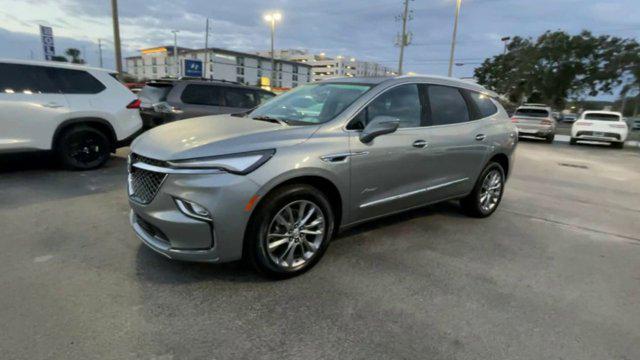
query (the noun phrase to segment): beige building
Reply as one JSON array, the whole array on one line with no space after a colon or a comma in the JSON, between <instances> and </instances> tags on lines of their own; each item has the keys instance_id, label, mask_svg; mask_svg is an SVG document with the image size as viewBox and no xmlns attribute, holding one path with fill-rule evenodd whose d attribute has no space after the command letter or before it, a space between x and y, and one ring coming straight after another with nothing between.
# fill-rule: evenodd
<instances>
[{"instance_id":1,"label":"beige building","mask_svg":"<svg viewBox=\"0 0 640 360\"><path fill-rule=\"evenodd\" d=\"M184 59L200 59L204 65L204 78L232 81L250 85L261 85L261 78L271 79L272 71L270 58L258 55L217 48L201 49L178 48L178 64L182 63ZM126 69L129 74L140 80L147 80L182 76L180 66L176 66L173 46L163 46L147 49L142 49L139 56L126 57ZM277 59L275 63L275 82L271 85L275 88L292 88L311 80L311 65L287 60Z\"/></svg>"},{"instance_id":2,"label":"beige building","mask_svg":"<svg viewBox=\"0 0 640 360\"><path fill-rule=\"evenodd\" d=\"M291 49L275 50L275 58L285 60L294 61L303 64L311 65L312 71L312 81L320 81L328 78L345 76L350 77L360 76L361 77L369 77L392 76L397 75L396 70L374 62L362 61L354 57L339 55L335 57L330 57L322 53L316 55L312 54L305 50ZM266 57L271 57L270 51L262 51L257 54Z\"/></svg>"}]
</instances>

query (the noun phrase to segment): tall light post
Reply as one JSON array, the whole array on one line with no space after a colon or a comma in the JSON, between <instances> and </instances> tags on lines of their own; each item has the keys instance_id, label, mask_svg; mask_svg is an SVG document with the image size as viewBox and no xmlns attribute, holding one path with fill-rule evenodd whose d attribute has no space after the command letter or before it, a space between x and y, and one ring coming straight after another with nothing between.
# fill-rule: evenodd
<instances>
[{"instance_id":1,"label":"tall light post","mask_svg":"<svg viewBox=\"0 0 640 360\"><path fill-rule=\"evenodd\" d=\"M120 38L118 12L117 0L111 0L112 12L112 17L114 36L114 45L116 65L116 69L119 75L122 73L121 43Z\"/></svg>"},{"instance_id":2,"label":"tall light post","mask_svg":"<svg viewBox=\"0 0 640 360\"><path fill-rule=\"evenodd\" d=\"M281 21L282 17L281 13L277 12L271 12L273 13L268 13L264 15L264 20L270 24L271 36L271 86L273 87L275 83L276 78L275 73L276 73L275 69L274 46L275 28L276 22Z\"/></svg>"},{"instance_id":3,"label":"tall light post","mask_svg":"<svg viewBox=\"0 0 640 360\"><path fill-rule=\"evenodd\" d=\"M171 30L171 31L174 35L174 61L176 69L176 77L179 77L180 73L180 71L178 63L178 56L177 37L177 33L180 31L176 30Z\"/></svg>"},{"instance_id":4,"label":"tall light post","mask_svg":"<svg viewBox=\"0 0 640 360\"><path fill-rule=\"evenodd\" d=\"M449 64L448 71L448 76L451 77L452 75L452 69L454 61L455 46L457 33L458 19L460 10L461 2L463 0L456 0L456 5L455 16L453 32L451 47Z\"/></svg>"}]
</instances>

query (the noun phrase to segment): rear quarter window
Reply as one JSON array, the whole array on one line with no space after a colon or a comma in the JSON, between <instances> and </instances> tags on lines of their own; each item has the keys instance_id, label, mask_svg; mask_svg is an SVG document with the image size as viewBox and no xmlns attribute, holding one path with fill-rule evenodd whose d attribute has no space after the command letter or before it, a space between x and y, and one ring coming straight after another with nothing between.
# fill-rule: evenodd
<instances>
[{"instance_id":1,"label":"rear quarter window","mask_svg":"<svg viewBox=\"0 0 640 360\"><path fill-rule=\"evenodd\" d=\"M476 106L479 113L479 117L483 118L491 116L497 113L498 109L489 96L476 92L470 90L469 95Z\"/></svg>"}]
</instances>

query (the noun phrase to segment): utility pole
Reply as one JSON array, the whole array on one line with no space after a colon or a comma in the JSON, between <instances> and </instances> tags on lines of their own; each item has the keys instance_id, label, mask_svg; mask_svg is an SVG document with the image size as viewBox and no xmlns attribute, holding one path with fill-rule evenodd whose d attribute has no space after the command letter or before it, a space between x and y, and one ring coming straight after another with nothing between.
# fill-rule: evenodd
<instances>
[{"instance_id":1,"label":"utility pole","mask_svg":"<svg viewBox=\"0 0 640 360\"><path fill-rule=\"evenodd\" d=\"M116 66L116 70L120 75L122 72L121 46L120 36L118 15L118 11L117 0L111 0L112 12L113 25L114 37L114 43Z\"/></svg>"},{"instance_id":2,"label":"utility pole","mask_svg":"<svg viewBox=\"0 0 640 360\"><path fill-rule=\"evenodd\" d=\"M455 46L457 33L458 19L460 10L461 2L463 0L456 0L456 6L453 33L451 47L449 64L448 71L448 76L451 77L453 68L452 70L454 60Z\"/></svg>"},{"instance_id":3,"label":"utility pole","mask_svg":"<svg viewBox=\"0 0 640 360\"><path fill-rule=\"evenodd\" d=\"M204 64L203 77L207 78L206 77L207 70L209 66L207 59L208 59L208 48L209 28L210 30L209 23L209 19L207 16L206 22L205 41L205 45Z\"/></svg>"},{"instance_id":4,"label":"utility pole","mask_svg":"<svg viewBox=\"0 0 640 360\"><path fill-rule=\"evenodd\" d=\"M407 26L407 21L412 19L412 11L409 11L409 0L404 0L404 12L396 19L401 19L402 23L402 33L397 38L396 45L400 47L399 61L398 66L398 71L399 75L402 75L403 69L404 47L409 45L411 41L412 34L406 32Z\"/></svg>"},{"instance_id":5,"label":"utility pole","mask_svg":"<svg viewBox=\"0 0 640 360\"><path fill-rule=\"evenodd\" d=\"M174 51L173 56L174 54L174 60L176 72L175 71L176 77L177 78L178 78L180 74L180 68L178 62L178 56L177 37L177 33L180 31L176 30L171 30L171 31L174 35Z\"/></svg>"},{"instance_id":6,"label":"utility pole","mask_svg":"<svg viewBox=\"0 0 640 360\"><path fill-rule=\"evenodd\" d=\"M103 66L102 48L102 42L101 44L102 39L99 38L98 40L98 44L99 60L99 67L102 68Z\"/></svg>"}]
</instances>

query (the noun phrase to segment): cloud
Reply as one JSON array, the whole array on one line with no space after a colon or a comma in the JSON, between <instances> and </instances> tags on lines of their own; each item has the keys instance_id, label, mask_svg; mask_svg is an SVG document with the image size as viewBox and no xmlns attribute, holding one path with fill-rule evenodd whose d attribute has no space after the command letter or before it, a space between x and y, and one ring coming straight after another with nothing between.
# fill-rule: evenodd
<instances>
[{"instance_id":1,"label":"cloud","mask_svg":"<svg viewBox=\"0 0 640 360\"><path fill-rule=\"evenodd\" d=\"M124 55L133 55L141 48L173 43L172 29L179 29L179 44L188 47L203 47L205 18L214 20L209 45L243 51L263 50L269 48L269 31L261 16L268 10L281 10L285 18L276 28L276 48L304 48L334 56L339 54L377 61L389 66L397 66L398 48L393 45L401 24L394 19L402 9L402 0L327 0L321 1L299 0L155 0L120 0L119 9ZM640 8L635 0L615 0L604 3L598 0L543 0L533 1L511 0L465 0L462 4L455 61L464 65L455 67L456 76L471 76L474 68L484 59L502 52L501 37L507 35L536 36L547 30L562 29L574 33L586 28L599 33L611 33L626 37L637 36L640 25ZM0 44L10 34L29 33L37 36L37 23L51 24L57 37L89 46L99 38L112 39L110 2L102 0L0 0L0 27L9 31L0 32ZM446 74L449 54L455 2L451 0L412 1L413 20L409 22L409 29L413 34L413 43L405 51L405 70L423 73ZM24 45L14 41L0 48L0 56L28 53ZM620 20L621 9L626 15Z\"/></svg>"}]
</instances>

